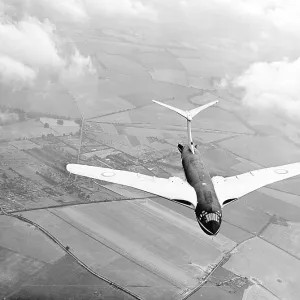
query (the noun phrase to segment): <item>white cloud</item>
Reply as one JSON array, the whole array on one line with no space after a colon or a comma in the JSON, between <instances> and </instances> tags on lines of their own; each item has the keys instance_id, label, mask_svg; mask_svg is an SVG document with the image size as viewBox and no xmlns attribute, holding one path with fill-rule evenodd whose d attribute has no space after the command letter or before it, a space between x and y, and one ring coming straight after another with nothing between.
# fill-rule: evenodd
<instances>
[{"instance_id":1,"label":"white cloud","mask_svg":"<svg viewBox=\"0 0 300 300\"><path fill-rule=\"evenodd\" d=\"M59 17L65 21L71 21L75 23L88 21L92 16L92 18L103 15L136 17L156 21L161 17L174 14L175 19L179 20L180 16L185 18L194 17L200 14L215 11L222 12L223 15L230 15L234 14L248 18L254 18L258 19L262 22L268 22L280 29L293 32L298 32L300 28L300 0L294 0L214 0L210 1L188 0L175 0L166 1L151 0L149 1L137 0L40 0L0 0L0 9L4 4L30 14L49 18L54 21ZM201 24L201 17L197 22Z\"/></svg>"},{"instance_id":2,"label":"white cloud","mask_svg":"<svg viewBox=\"0 0 300 300\"><path fill-rule=\"evenodd\" d=\"M239 0L214 0L217 4L225 5L238 14L261 18L262 20L271 22L274 26L281 30L295 33L299 32L300 26L300 0L253 0L249 1Z\"/></svg>"},{"instance_id":3,"label":"white cloud","mask_svg":"<svg viewBox=\"0 0 300 300\"><path fill-rule=\"evenodd\" d=\"M61 57L57 46L58 40L54 33L54 26L47 20L41 22L35 18L26 16L18 22L15 22L7 16L4 18L0 19L0 53L1 83L20 87L27 85L32 86L40 71L50 74L60 72L65 63Z\"/></svg>"},{"instance_id":4,"label":"white cloud","mask_svg":"<svg viewBox=\"0 0 300 300\"><path fill-rule=\"evenodd\" d=\"M84 1L78 0L50 0L52 1L46 0L34 0L35 2L38 1L42 2L45 7L49 6L49 8L53 9L56 13L60 13L61 15L65 16L73 21L77 22L86 21L88 20L88 16L84 7Z\"/></svg>"},{"instance_id":5,"label":"white cloud","mask_svg":"<svg viewBox=\"0 0 300 300\"><path fill-rule=\"evenodd\" d=\"M0 23L0 53L20 62L27 65L42 68L42 67L49 68L58 68L62 66L63 62L59 55L55 42L56 37L53 32L53 26L48 21L42 22L39 21L35 18L27 17L17 23L11 22L4 22Z\"/></svg>"},{"instance_id":6,"label":"white cloud","mask_svg":"<svg viewBox=\"0 0 300 300\"><path fill-rule=\"evenodd\" d=\"M65 84L77 82L78 85L80 79L81 81L85 76L90 75L95 75L96 73L96 69L94 68L91 60L90 57L85 57L81 55L78 51L79 50L75 50L75 52L71 57L65 67L62 71L60 75L60 80Z\"/></svg>"},{"instance_id":7,"label":"white cloud","mask_svg":"<svg viewBox=\"0 0 300 300\"><path fill-rule=\"evenodd\" d=\"M300 0L213 0L209 1L189 0L179 0L177 2L173 2L175 7L177 3L181 9L179 14L184 15L188 18L191 17L197 20L197 16L201 15L203 12L211 16L214 12L218 12L221 18L227 17L230 22L230 17L239 17L242 21L243 19L253 21L253 23L260 24L262 28L265 26L270 25L283 32L298 34L300 27ZM198 18L198 24L202 27L203 18Z\"/></svg>"},{"instance_id":8,"label":"white cloud","mask_svg":"<svg viewBox=\"0 0 300 300\"><path fill-rule=\"evenodd\" d=\"M17 121L19 120L19 118L18 114L9 112L7 111L1 111L0 109L0 127L1 129L1 124L4 124Z\"/></svg>"},{"instance_id":9,"label":"white cloud","mask_svg":"<svg viewBox=\"0 0 300 300\"><path fill-rule=\"evenodd\" d=\"M43 79L56 73L61 80L81 78L85 74L95 74L95 70L92 65L90 58L83 57L73 45L73 55L68 51L63 51L62 42L55 33L55 27L47 20L41 22L35 18L26 16L18 22L14 22L8 18L0 20L0 69L1 83L14 85L18 84L22 85L26 84L32 85L39 74L43 74Z\"/></svg>"},{"instance_id":10,"label":"white cloud","mask_svg":"<svg viewBox=\"0 0 300 300\"><path fill-rule=\"evenodd\" d=\"M13 59L7 56L4 56L0 54L0 82L11 85L18 86L18 87L26 85L32 85L36 77L36 71L20 62Z\"/></svg>"},{"instance_id":11,"label":"white cloud","mask_svg":"<svg viewBox=\"0 0 300 300\"><path fill-rule=\"evenodd\" d=\"M154 21L157 19L157 14L156 10L152 7L143 3L142 1L136 0L81 0L84 4L86 9L90 15L105 14L111 15L128 16L148 19Z\"/></svg>"},{"instance_id":12,"label":"white cloud","mask_svg":"<svg viewBox=\"0 0 300 300\"><path fill-rule=\"evenodd\" d=\"M300 114L300 86L299 82L300 74L300 58L296 59L298 60L292 61L285 60L271 63L263 62L258 62L253 64L240 76L233 80L234 86L245 88L245 95L243 99L243 104L259 109L263 108L266 109L272 109L285 114L292 118L299 118Z\"/></svg>"},{"instance_id":13,"label":"white cloud","mask_svg":"<svg viewBox=\"0 0 300 300\"><path fill-rule=\"evenodd\" d=\"M64 22L69 21L76 23L86 22L93 18L103 15L116 16L126 16L146 19L155 21L157 17L157 13L155 9L146 2L139 0L0 0L0 8L2 3L11 8L15 8L15 11L26 13L44 18L48 18L54 21L59 21L63 20Z\"/></svg>"},{"instance_id":14,"label":"white cloud","mask_svg":"<svg viewBox=\"0 0 300 300\"><path fill-rule=\"evenodd\" d=\"M0 0L0 9L2 4L4 11L9 14L13 13L16 16L22 17L27 14L36 16L41 19L48 18L53 21L57 20L70 21L79 23L88 19L86 12L83 6L83 0L24 0Z\"/></svg>"}]
</instances>

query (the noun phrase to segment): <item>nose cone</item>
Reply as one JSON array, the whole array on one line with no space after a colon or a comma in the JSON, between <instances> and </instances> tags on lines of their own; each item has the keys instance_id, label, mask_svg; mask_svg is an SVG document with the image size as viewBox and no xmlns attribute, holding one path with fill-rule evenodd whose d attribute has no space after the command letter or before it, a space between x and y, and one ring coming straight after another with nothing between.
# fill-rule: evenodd
<instances>
[{"instance_id":1,"label":"nose cone","mask_svg":"<svg viewBox=\"0 0 300 300\"><path fill-rule=\"evenodd\" d=\"M215 235L219 232L221 223L217 221L213 220L212 220L202 225L205 227L205 232L209 235Z\"/></svg>"},{"instance_id":2,"label":"nose cone","mask_svg":"<svg viewBox=\"0 0 300 300\"><path fill-rule=\"evenodd\" d=\"M206 234L211 235L215 235L219 232L222 220L222 216L220 212L208 213L204 211L203 212L199 214L197 210L196 213L197 220L201 228Z\"/></svg>"}]
</instances>

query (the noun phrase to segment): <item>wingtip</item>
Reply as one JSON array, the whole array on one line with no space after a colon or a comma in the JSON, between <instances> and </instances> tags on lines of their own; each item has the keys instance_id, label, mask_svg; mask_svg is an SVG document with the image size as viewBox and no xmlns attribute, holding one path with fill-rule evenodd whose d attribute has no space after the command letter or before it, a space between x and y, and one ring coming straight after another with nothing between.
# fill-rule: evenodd
<instances>
[{"instance_id":1,"label":"wingtip","mask_svg":"<svg viewBox=\"0 0 300 300\"><path fill-rule=\"evenodd\" d=\"M165 104L156 100L152 99L152 103L153 102L160 105L165 106Z\"/></svg>"},{"instance_id":2,"label":"wingtip","mask_svg":"<svg viewBox=\"0 0 300 300\"><path fill-rule=\"evenodd\" d=\"M220 100L216 100L209 103L211 105L216 105L219 101Z\"/></svg>"},{"instance_id":3,"label":"wingtip","mask_svg":"<svg viewBox=\"0 0 300 300\"><path fill-rule=\"evenodd\" d=\"M216 101L213 101L207 104L210 106L216 106L214 105L218 104L219 100L214 100Z\"/></svg>"},{"instance_id":4,"label":"wingtip","mask_svg":"<svg viewBox=\"0 0 300 300\"><path fill-rule=\"evenodd\" d=\"M66 166L65 167L68 172L70 172L69 166L71 165L68 163L64 165Z\"/></svg>"},{"instance_id":5,"label":"wingtip","mask_svg":"<svg viewBox=\"0 0 300 300\"><path fill-rule=\"evenodd\" d=\"M71 173L72 173L72 169L75 164L69 163L65 165L66 170Z\"/></svg>"}]
</instances>

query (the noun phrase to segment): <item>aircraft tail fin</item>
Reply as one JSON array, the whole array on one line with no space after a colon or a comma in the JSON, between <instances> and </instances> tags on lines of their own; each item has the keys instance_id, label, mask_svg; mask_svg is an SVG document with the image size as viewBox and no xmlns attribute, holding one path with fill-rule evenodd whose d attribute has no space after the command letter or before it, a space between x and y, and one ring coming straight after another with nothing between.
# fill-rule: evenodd
<instances>
[{"instance_id":1,"label":"aircraft tail fin","mask_svg":"<svg viewBox=\"0 0 300 300\"><path fill-rule=\"evenodd\" d=\"M189 112L191 116L191 118L192 118L198 114L200 112L211 106L216 104L217 102L218 104L218 100L211 102L198 107L189 111Z\"/></svg>"},{"instance_id":2,"label":"aircraft tail fin","mask_svg":"<svg viewBox=\"0 0 300 300\"><path fill-rule=\"evenodd\" d=\"M180 115L186 118L187 118L187 112L183 110L176 108L170 105L168 105L164 103L154 100L151 100L154 102L160 105L168 108L174 111Z\"/></svg>"},{"instance_id":3,"label":"aircraft tail fin","mask_svg":"<svg viewBox=\"0 0 300 300\"><path fill-rule=\"evenodd\" d=\"M191 127L191 122L193 118L194 117L200 112L209 107L217 103L219 101L214 101L203 105L188 111L185 111L155 100L151 100L154 102L165 107L170 109L174 111L180 115L187 119L187 127L188 141L188 145L192 153L194 154L194 146L192 138ZM178 149L181 150L182 152L182 149Z\"/></svg>"},{"instance_id":4,"label":"aircraft tail fin","mask_svg":"<svg viewBox=\"0 0 300 300\"><path fill-rule=\"evenodd\" d=\"M189 121L191 121L193 117L195 117L198 113L215 104L219 101L218 100L211 102L193 109L188 111L185 111L166 104L155 100L151 100L154 102L165 107L170 109L174 111L185 118Z\"/></svg>"}]
</instances>

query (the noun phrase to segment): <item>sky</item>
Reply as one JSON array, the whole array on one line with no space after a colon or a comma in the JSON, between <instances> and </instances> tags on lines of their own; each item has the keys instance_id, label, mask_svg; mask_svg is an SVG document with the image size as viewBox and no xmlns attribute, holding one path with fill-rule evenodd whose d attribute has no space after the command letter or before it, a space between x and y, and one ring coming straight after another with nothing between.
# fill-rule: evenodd
<instances>
[{"instance_id":1,"label":"sky","mask_svg":"<svg viewBox=\"0 0 300 300\"><path fill-rule=\"evenodd\" d=\"M48 80L55 80L66 86L73 82L79 82L88 75L95 75L96 71L90 57L81 53L76 44L65 30L62 35L60 28L64 24L84 33L103 26L141 28L145 30L158 40L177 40L188 44L195 48L199 48L205 43L218 49L218 54L241 66L238 72L228 69L228 73L222 82L224 87L241 88L246 92L241 100L243 105L263 109L275 110L295 119L300 115L299 86L297 82L300 66L299 54L300 50L300 2L296 0L213 0L208 1L192 0L37 0L0 0L0 84L16 89L41 86Z\"/></svg>"}]
</instances>

